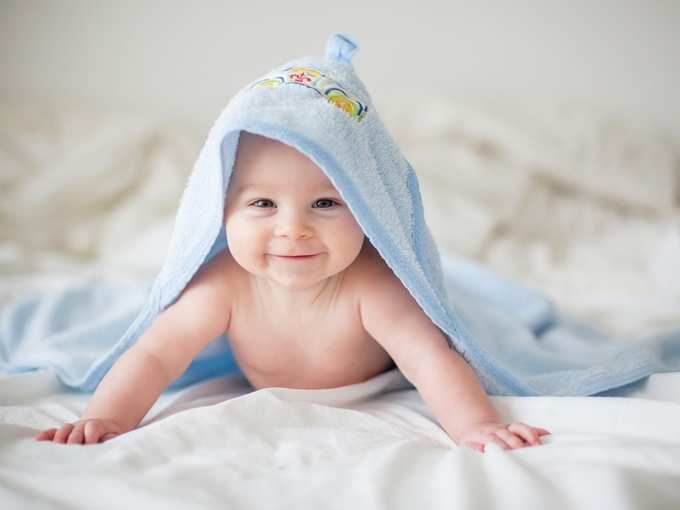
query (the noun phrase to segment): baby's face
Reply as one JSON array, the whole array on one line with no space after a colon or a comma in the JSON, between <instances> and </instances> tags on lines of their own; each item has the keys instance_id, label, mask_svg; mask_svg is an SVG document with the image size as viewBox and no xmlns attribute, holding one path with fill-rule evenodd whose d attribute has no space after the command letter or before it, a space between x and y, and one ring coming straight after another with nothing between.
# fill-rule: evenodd
<instances>
[{"instance_id":1,"label":"baby's face","mask_svg":"<svg viewBox=\"0 0 680 510\"><path fill-rule=\"evenodd\" d=\"M319 167L302 153L280 142L242 131L233 172L227 193L227 204L224 217L227 241L230 252L239 265L252 274L265 277L291 290L306 288L342 271L354 261L362 247L364 235L345 202Z\"/></svg>"}]
</instances>

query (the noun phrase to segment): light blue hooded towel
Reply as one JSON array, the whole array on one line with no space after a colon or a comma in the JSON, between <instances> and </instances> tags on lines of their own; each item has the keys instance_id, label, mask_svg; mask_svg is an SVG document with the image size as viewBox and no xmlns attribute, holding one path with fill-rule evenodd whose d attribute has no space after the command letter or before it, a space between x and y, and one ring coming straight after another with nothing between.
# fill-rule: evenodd
<instances>
[{"instance_id":1,"label":"light blue hooded towel","mask_svg":"<svg viewBox=\"0 0 680 510\"><path fill-rule=\"evenodd\" d=\"M135 287L85 286L16 303L4 310L0 332L0 370L11 373L51 366L66 385L91 392L120 356L139 339L161 311L173 303L197 271L218 252L228 248L223 226L224 202L241 131L259 134L292 146L313 160L328 176L349 207L371 243L450 343L473 367L489 395L590 395L624 387L653 373L680 370L680 330L669 331L633 346L618 342L589 327L560 318L548 297L508 280L466 259L440 255L425 223L416 175L377 115L367 91L350 63L359 46L347 35L336 34L329 38L324 58L300 58L277 68L245 87L229 103L211 129L190 176L179 207L167 257L150 290ZM205 349L170 387L177 387L240 370L231 353L226 336L222 334Z\"/></svg>"}]
</instances>

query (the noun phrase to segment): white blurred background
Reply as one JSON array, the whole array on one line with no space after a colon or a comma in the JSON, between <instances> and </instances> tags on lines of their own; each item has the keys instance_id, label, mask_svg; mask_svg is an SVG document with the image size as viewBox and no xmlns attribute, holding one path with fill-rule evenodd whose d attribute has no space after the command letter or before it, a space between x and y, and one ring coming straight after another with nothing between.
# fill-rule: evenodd
<instances>
[{"instance_id":1,"label":"white blurred background","mask_svg":"<svg viewBox=\"0 0 680 510\"><path fill-rule=\"evenodd\" d=\"M294 57L319 54L329 34L338 30L354 36L362 47L353 61L378 106L404 93L419 97L441 91L459 99L474 98L532 101L539 100L580 99L653 118L669 126L680 136L680 3L676 1L632 0L435 1L405 2L380 0L371 2L352 0L340 2L299 1L279 2L268 1L88 0L2 0L0 22L1 94L14 96L68 99L108 106L142 108L176 116L207 128L231 96L250 80Z\"/></svg>"},{"instance_id":2,"label":"white blurred background","mask_svg":"<svg viewBox=\"0 0 680 510\"><path fill-rule=\"evenodd\" d=\"M22 295L81 279L151 280L162 263L180 193L209 128L231 96L250 81L293 58L323 54L326 38L336 31L352 35L361 47L352 62L369 90L376 108L420 177L427 219L442 251L463 254L553 297L565 314L576 315L625 339L680 325L680 34L680 1L357 2L99 1L0 1L0 306Z\"/></svg>"}]
</instances>

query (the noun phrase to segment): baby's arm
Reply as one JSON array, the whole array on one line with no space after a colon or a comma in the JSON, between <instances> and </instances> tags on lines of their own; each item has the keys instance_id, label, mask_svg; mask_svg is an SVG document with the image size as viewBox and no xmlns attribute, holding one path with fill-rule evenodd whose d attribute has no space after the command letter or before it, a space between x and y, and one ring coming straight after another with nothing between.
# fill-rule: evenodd
<instances>
[{"instance_id":1,"label":"baby's arm","mask_svg":"<svg viewBox=\"0 0 680 510\"><path fill-rule=\"evenodd\" d=\"M94 443L134 429L140 422L165 388L187 368L193 358L211 341L227 328L230 317L230 302L224 276L225 258L218 255L209 262L190 282L175 303L163 311L136 343L122 355L102 380L80 419L73 424L66 424L60 429L51 429L41 432L35 439L74 444Z\"/></svg>"},{"instance_id":2,"label":"baby's arm","mask_svg":"<svg viewBox=\"0 0 680 510\"><path fill-rule=\"evenodd\" d=\"M359 298L359 308L364 328L390 355L404 376L414 385L445 431L457 445L467 446L483 452L485 443L495 442L505 449L525 446L522 437L530 444L541 444L537 436L550 433L543 429L530 427L521 423L514 423L507 427L502 423L473 370L461 356L449 347L442 332L424 313L410 294L388 267L380 265L376 269L376 274L371 276L371 282Z\"/></svg>"}]
</instances>

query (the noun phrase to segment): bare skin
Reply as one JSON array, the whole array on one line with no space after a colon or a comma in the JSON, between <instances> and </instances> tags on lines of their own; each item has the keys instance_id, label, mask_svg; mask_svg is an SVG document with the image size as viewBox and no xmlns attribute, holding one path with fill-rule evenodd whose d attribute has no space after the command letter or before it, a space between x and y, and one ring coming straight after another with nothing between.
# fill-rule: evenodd
<instances>
[{"instance_id":1,"label":"bare skin","mask_svg":"<svg viewBox=\"0 0 680 510\"><path fill-rule=\"evenodd\" d=\"M228 253L224 253L226 272L239 299L232 303L232 317L227 333L232 350L243 373L255 388L277 387L300 388L326 388L343 386L365 381L393 367L393 361L383 347L372 339L362 326L358 305L358 301L364 274L377 255L370 243L366 243L357 259L345 271L335 287L317 300L317 306L304 309L286 306L275 307L259 291L250 274L243 270Z\"/></svg>"},{"instance_id":2,"label":"bare skin","mask_svg":"<svg viewBox=\"0 0 680 510\"><path fill-rule=\"evenodd\" d=\"M502 424L471 367L449 347L441 330L432 323L364 235L342 198L315 163L289 146L258 136L243 132L225 208L225 227L230 249L214 257L188 284L176 302L161 313L144 335L117 362L104 377L79 421L40 432L35 439L70 444L94 444L136 428L165 387L183 372L195 356L214 338L225 331L239 366L253 387L327 388L359 383L396 366L418 391L448 435L458 444L483 452L486 444L495 443L507 450L537 444L548 431L520 423Z\"/></svg>"}]
</instances>

